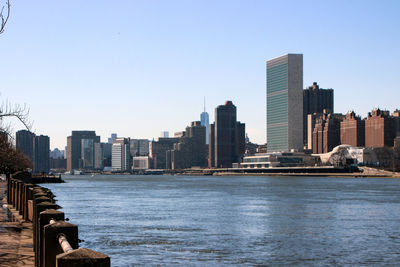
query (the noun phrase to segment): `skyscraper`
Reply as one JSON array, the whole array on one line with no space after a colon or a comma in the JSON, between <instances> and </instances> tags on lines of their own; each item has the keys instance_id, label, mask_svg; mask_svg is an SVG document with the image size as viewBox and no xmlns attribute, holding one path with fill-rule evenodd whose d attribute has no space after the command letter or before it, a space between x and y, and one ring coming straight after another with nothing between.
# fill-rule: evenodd
<instances>
[{"instance_id":1,"label":"skyscraper","mask_svg":"<svg viewBox=\"0 0 400 267\"><path fill-rule=\"evenodd\" d=\"M303 58L303 54L287 54L267 61L267 146L268 152L281 151L289 151L293 149L299 151L303 150Z\"/></svg>"},{"instance_id":2,"label":"skyscraper","mask_svg":"<svg viewBox=\"0 0 400 267\"><path fill-rule=\"evenodd\" d=\"M35 136L34 141L34 156L33 173L48 173L50 169L50 138L47 136L41 135L39 136Z\"/></svg>"},{"instance_id":3,"label":"skyscraper","mask_svg":"<svg viewBox=\"0 0 400 267\"><path fill-rule=\"evenodd\" d=\"M87 168L92 169L94 168L94 143L100 143L100 136L96 136L95 131L72 131L72 135L67 138L67 170L70 171L77 169ZM93 141L87 141L91 139ZM81 145L84 144L84 146Z\"/></svg>"},{"instance_id":4,"label":"skyscraper","mask_svg":"<svg viewBox=\"0 0 400 267\"><path fill-rule=\"evenodd\" d=\"M112 170L115 171L126 171L131 169L130 150L130 142L129 138L116 138L112 146Z\"/></svg>"},{"instance_id":5,"label":"skyscraper","mask_svg":"<svg viewBox=\"0 0 400 267\"><path fill-rule=\"evenodd\" d=\"M29 158L32 163L32 167L33 167L34 161L34 144L35 134L29 131L25 130L21 130L16 132L16 148L20 150L22 152Z\"/></svg>"},{"instance_id":6,"label":"skyscraper","mask_svg":"<svg viewBox=\"0 0 400 267\"><path fill-rule=\"evenodd\" d=\"M230 101L226 101L225 105L218 106L215 110L215 123L210 126L210 144L209 149L210 167L217 167L228 168L232 167L232 163L239 162L240 156L244 154L245 142L245 125L236 120L236 106Z\"/></svg>"},{"instance_id":7,"label":"skyscraper","mask_svg":"<svg viewBox=\"0 0 400 267\"><path fill-rule=\"evenodd\" d=\"M209 144L209 114L206 112L205 101L204 99L204 110L201 114L200 117L201 126L204 126L206 129L206 134L205 138L206 140L206 144Z\"/></svg>"}]
</instances>

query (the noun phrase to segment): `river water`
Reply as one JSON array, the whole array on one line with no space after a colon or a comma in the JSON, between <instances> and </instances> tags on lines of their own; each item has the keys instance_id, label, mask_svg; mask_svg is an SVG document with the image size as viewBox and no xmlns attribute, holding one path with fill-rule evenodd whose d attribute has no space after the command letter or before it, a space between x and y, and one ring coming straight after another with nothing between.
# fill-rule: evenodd
<instances>
[{"instance_id":1,"label":"river water","mask_svg":"<svg viewBox=\"0 0 400 267\"><path fill-rule=\"evenodd\" d=\"M79 226L79 238L86 240L80 245L106 254L111 257L112 266L246 266L301 266L305 265L312 266L400 266L400 179L325 178L321 177L277 177L149 176L99 175L94 177L86 176L75 176L63 177L67 183L44 185L52 190L70 221Z\"/></svg>"}]
</instances>

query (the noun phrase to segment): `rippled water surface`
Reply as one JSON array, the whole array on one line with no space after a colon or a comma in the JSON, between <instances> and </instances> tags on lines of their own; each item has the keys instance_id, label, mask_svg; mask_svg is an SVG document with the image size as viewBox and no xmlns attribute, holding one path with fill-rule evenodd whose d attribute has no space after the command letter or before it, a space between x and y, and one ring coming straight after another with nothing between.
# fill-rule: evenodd
<instances>
[{"instance_id":1,"label":"rippled water surface","mask_svg":"<svg viewBox=\"0 0 400 267\"><path fill-rule=\"evenodd\" d=\"M158 265L203 266L260 265L275 266L280 265L393 266L400 265L400 179L301 178L275 177L221 177L149 176L85 176L63 177L68 183L44 185L52 189L70 222L78 225L80 239L86 240L80 245L107 254L111 257L112 266L147 266Z\"/></svg>"}]
</instances>

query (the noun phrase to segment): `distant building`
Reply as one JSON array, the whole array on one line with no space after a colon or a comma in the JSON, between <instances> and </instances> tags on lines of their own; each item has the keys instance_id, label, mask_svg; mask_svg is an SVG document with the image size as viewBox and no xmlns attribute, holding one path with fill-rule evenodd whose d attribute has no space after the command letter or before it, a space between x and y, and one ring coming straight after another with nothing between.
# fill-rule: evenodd
<instances>
[{"instance_id":1,"label":"distant building","mask_svg":"<svg viewBox=\"0 0 400 267\"><path fill-rule=\"evenodd\" d=\"M317 119L315 126L313 130L313 144L312 149L314 154L326 153L332 150L336 146L340 145L340 123L343 119L344 115L340 114L324 113L322 117Z\"/></svg>"},{"instance_id":2,"label":"distant building","mask_svg":"<svg viewBox=\"0 0 400 267\"><path fill-rule=\"evenodd\" d=\"M141 156L148 156L149 154L149 145L150 141L147 139L130 139L130 152L132 157Z\"/></svg>"},{"instance_id":3,"label":"distant building","mask_svg":"<svg viewBox=\"0 0 400 267\"><path fill-rule=\"evenodd\" d=\"M304 145L308 144L307 117L308 114L321 113L325 110L329 113L334 113L334 93L333 89L320 89L318 84L314 81L313 85L303 90L303 131Z\"/></svg>"},{"instance_id":4,"label":"distant building","mask_svg":"<svg viewBox=\"0 0 400 267\"><path fill-rule=\"evenodd\" d=\"M29 131L25 130L21 130L16 133L16 145L17 149L21 150L30 160L32 164L32 173L48 173L50 168L50 140L48 136L41 135L37 136L33 133Z\"/></svg>"},{"instance_id":5,"label":"distant building","mask_svg":"<svg viewBox=\"0 0 400 267\"><path fill-rule=\"evenodd\" d=\"M365 144L365 120L363 120L353 112L348 112L346 115L344 119L340 124L341 145L342 144L346 144L355 147L363 147Z\"/></svg>"},{"instance_id":6,"label":"distant building","mask_svg":"<svg viewBox=\"0 0 400 267\"><path fill-rule=\"evenodd\" d=\"M56 148L50 152L50 158L54 158L55 159L60 158L64 158L64 150L60 150L57 148Z\"/></svg>"},{"instance_id":7,"label":"distant building","mask_svg":"<svg viewBox=\"0 0 400 267\"><path fill-rule=\"evenodd\" d=\"M111 144L112 145L114 141L117 137L117 133L112 133L110 138L108 138L108 144Z\"/></svg>"},{"instance_id":8,"label":"distant building","mask_svg":"<svg viewBox=\"0 0 400 267\"><path fill-rule=\"evenodd\" d=\"M111 167L112 165L111 161L112 157L112 144L108 143L101 143L102 150L103 156L103 164L102 162L103 167Z\"/></svg>"},{"instance_id":9,"label":"distant building","mask_svg":"<svg viewBox=\"0 0 400 267\"><path fill-rule=\"evenodd\" d=\"M209 167L217 167L228 168L232 167L232 163L236 163L240 162L240 158L245 152L245 125L236 120L236 106L230 101L226 101L225 105L218 106L215 110L215 123L210 126L209 153L210 163Z\"/></svg>"},{"instance_id":10,"label":"distant building","mask_svg":"<svg viewBox=\"0 0 400 267\"><path fill-rule=\"evenodd\" d=\"M293 167L310 166L314 166L316 162L316 157L300 152L275 152L273 153L260 153L253 155L249 156L245 156L242 163L240 163L240 167L245 168L261 168L284 167Z\"/></svg>"},{"instance_id":11,"label":"distant building","mask_svg":"<svg viewBox=\"0 0 400 267\"><path fill-rule=\"evenodd\" d=\"M313 131L317 120L322 118L323 114L324 113L314 113L312 114L308 114L307 117L307 144L306 149L310 151L312 151L313 145Z\"/></svg>"},{"instance_id":12,"label":"distant building","mask_svg":"<svg viewBox=\"0 0 400 267\"><path fill-rule=\"evenodd\" d=\"M394 118L394 124L395 134L396 138L398 136L400 136L400 110L396 109L392 114L393 120Z\"/></svg>"},{"instance_id":13,"label":"distant building","mask_svg":"<svg viewBox=\"0 0 400 267\"><path fill-rule=\"evenodd\" d=\"M192 122L190 126L186 128L185 134L181 137L177 143L175 143L173 149L167 151L167 163L166 167L169 169L182 169L194 167L203 167L207 166L207 147L205 141L205 136L206 134L205 127L201 125L201 121Z\"/></svg>"},{"instance_id":14,"label":"distant building","mask_svg":"<svg viewBox=\"0 0 400 267\"><path fill-rule=\"evenodd\" d=\"M149 156L136 156L132 158L134 159L133 160L132 169L135 170L146 170L150 168L151 164L151 160Z\"/></svg>"},{"instance_id":15,"label":"distant building","mask_svg":"<svg viewBox=\"0 0 400 267\"><path fill-rule=\"evenodd\" d=\"M267 136L268 152L294 151L303 151L303 54L287 54L267 61Z\"/></svg>"},{"instance_id":16,"label":"distant building","mask_svg":"<svg viewBox=\"0 0 400 267\"><path fill-rule=\"evenodd\" d=\"M389 111L383 111L379 109L375 109L370 113L369 113L366 121L365 122L365 147L393 147L395 135L395 130L394 119L390 116Z\"/></svg>"},{"instance_id":17,"label":"distant building","mask_svg":"<svg viewBox=\"0 0 400 267\"><path fill-rule=\"evenodd\" d=\"M93 169L94 165L94 143L100 143L100 136L96 136L95 131L72 131L72 135L67 137L67 170L69 171L81 169L86 168Z\"/></svg>"},{"instance_id":18,"label":"distant building","mask_svg":"<svg viewBox=\"0 0 400 267\"><path fill-rule=\"evenodd\" d=\"M112 146L112 171L127 171L131 169L130 144L129 138L116 138L113 143Z\"/></svg>"},{"instance_id":19,"label":"distant building","mask_svg":"<svg viewBox=\"0 0 400 267\"><path fill-rule=\"evenodd\" d=\"M103 144L101 143L94 143L94 169L101 170L99 169L103 169L104 165L103 164L104 157L103 152Z\"/></svg>"},{"instance_id":20,"label":"distant building","mask_svg":"<svg viewBox=\"0 0 400 267\"><path fill-rule=\"evenodd\" d=\"M50 169L50 138L47 136L41 135L39 136L35 136L34 143L34 156L33 173L48 173Z\"/></svg>"},{"instance_id":21,"label":"distant building","mask_svg":"<svg viewBox=\"0 0 400 267\"><path fill-rule=\"evenodd\" d=\"M160 133L160 137L163 138L169 138L169 132L167 131L163 131Z\"/></svg>"},{"instance_id":22,"label":"distant building","mask_svg":"<svg viewBox=\"0 0 400 267\"><path fill-rule=\"evenodd\" d=\"M25 130L21 130L16 132L16 148L18 149L26 155L32 163L32 167L34 163L34 144L35 134L29 131Z\"/></svg>"},{"instance_id":23,"label":"distant building","mask_svg":"<svg viewBox=\"0 0 400 267\"><path fill-rule=\"evenodd\" d=\"M152 168L155 169L166 169L167 167L166 162L167 164L166 157L167 151L173 149L175 143L179 141L179 138L165 138L161 137L156 141L152 141L150 142L149 151L149 155L152 161Z\"/></svg>"},{"instance_id":24,"label":"distant building","mask_svg":"<svg viewBox=\"0 0 400 267\"><path fill-rule=\"evenodd\" d=\"M201 126L204 126L207 134L205 135L206 141L205 141L208 146L209 142L209 115L206 111L205 102L204 103L204 111L201 113L200 118Z\"/></svg>"}]
</instances>

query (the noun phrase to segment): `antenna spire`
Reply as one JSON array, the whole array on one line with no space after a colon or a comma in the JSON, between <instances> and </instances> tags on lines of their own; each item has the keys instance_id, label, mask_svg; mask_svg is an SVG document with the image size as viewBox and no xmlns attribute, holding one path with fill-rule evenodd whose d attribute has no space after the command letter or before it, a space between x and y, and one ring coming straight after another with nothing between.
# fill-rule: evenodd
<instances>
[{"instance_id":1,"label":"antenna spire","mask_svg":"<svg viewBox=\"0 0 400 267\"><path fill-rule=\"evenodd\" d=\"M204 112L206 112L206 104L205 95L204 98Z\"/></svg>"}]
</instances>

